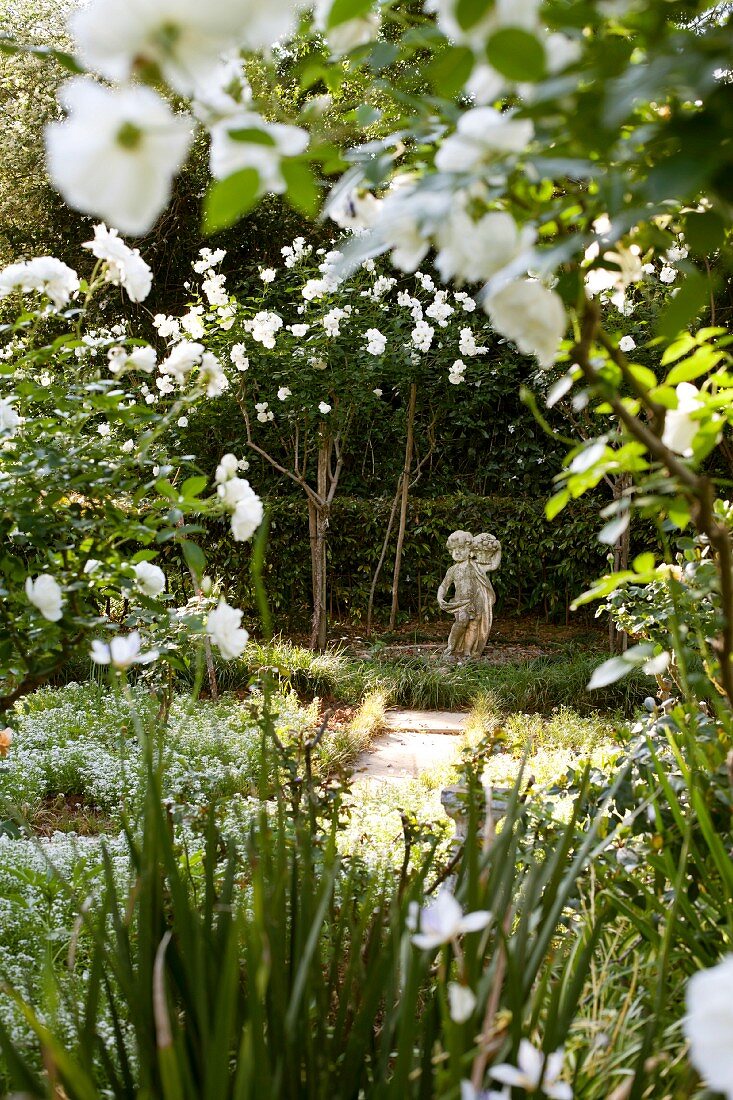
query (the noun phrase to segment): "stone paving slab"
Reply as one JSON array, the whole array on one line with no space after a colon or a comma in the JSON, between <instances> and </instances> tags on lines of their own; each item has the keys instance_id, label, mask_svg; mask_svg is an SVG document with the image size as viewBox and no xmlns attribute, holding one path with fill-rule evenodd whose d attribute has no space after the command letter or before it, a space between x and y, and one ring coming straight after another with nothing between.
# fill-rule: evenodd
<instances>
[{"instance_id":1,"label":"stone paving slab","mask_svg":"<svg viewBox=\"0 0 733 1100\"><path fill-rule=\"evenodd\" d=\"M354 778L358 780L370 780L393 781L416 778L424 772L457 763L459 759L462 739L456 736L446 736L446 732L423 732L391 729L376 738L369 749L360 755L355 764ZM457 729L451 732L461 732Z\"/></svg>"},{"instance_id":2,"label":"stone paving slab","mask_svg":"<svg viewBox=\"0 0 733 1100\"><path fill-rule=\"evenodd\" d=\"M393 709L386 712L383 724L388 731L404 731L443 734L460 734L464 732L466 723L469 716L467 712L404 710Z\"/></svg>"}]
</instances>

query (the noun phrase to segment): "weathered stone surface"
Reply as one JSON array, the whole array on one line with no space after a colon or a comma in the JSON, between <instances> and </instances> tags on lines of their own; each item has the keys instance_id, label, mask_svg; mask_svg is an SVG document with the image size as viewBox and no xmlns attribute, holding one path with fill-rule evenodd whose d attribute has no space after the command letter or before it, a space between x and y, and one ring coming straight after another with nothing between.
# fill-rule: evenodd
<instances>
[{"instance_id":1,"label":"weathered stone surface","mask_svg":"<svg viewBox=\"0 0 733 1100\"><path fill-rule=\"evenodd\" d=\"M485 532L473 537L469 532L458 530L449 535L446 545L455 563L448 570L438 590L437 597L440 608L454 615L455 621L451 629L445 654L449 660L464 661L483 655L493 621L493 608L496 598L488 573L498 569L501 561L501 545L497 537ZM453 597L447 597L452 588Z\"/></svg>"}]
</instances>

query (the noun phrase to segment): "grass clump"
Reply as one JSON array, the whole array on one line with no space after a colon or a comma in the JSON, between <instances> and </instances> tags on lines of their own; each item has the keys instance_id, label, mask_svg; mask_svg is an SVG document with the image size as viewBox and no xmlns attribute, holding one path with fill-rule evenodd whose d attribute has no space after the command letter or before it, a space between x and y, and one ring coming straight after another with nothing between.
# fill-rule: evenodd
<instances>
[{"instance_id":1,"label":"grass clump","mask_svg":"<svg viewBox=\"0 0 733 1100\"><path fill-rule=\"evenodd\" d=\"M352 657L344 649L334 649L320 655L286 641L277 640L269 644L251 643L240 661L230 662L222 676L222 686L229 688L251 682L264 667L276 672L282 688L290 687L306 698L318 697L358 705L370 693L382 694L386 705L420 709L470 709L480 696L489 696L500 711L551 714L557 707L570 707L582 715L611 710L630 715L650 691L650 679L637 671L598 691L587 692L587 684L600 659L598 655L570 648L555 655L496 665L476 663L446 667L422 657Z\"/></svg>"}]
</instances>

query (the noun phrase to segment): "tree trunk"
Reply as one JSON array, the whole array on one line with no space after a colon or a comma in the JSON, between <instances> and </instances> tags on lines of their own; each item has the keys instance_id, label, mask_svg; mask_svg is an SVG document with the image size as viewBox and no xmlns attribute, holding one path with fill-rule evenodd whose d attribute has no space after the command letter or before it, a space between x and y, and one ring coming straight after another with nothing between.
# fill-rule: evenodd
<instances>
[{"instance_id":1,"label":"tree trunk","mask_svg":"<svg viewBox=\"0 0 733 1100\"><path fill-rule=\"evenodd\" d=\"M412 383L410 389L407 418L407 428L405 452L405 459L402 478L402 490L399 527L398 531L392 587L392 602L389 625L391 631L395 629L398 609L398 593L402 554L405 534L410 483L410 475L412 464L414 441L414 427L417 393L417 385Z\"/></svg>"},{"instance_id":2,"label":"tree trunk","mask_svg":"<svg viewBox=\"0 0 733 1100\"><path fill-rule=\"evenodd\" d=\"M328 623L327 610L327 583L326 556L330 503L320 503L309 499L309 515L311 535L311 552L313 587L313 613L310 648L320 653L326 648ZM317 490L319 501L329 501L329 467L332 445L330 438L324 435L319 442L318 461Z\"/></svg>"},{"instance_id":3,"label":"tree trunk","mask_svg":"<svg viewBox=\"0 0 733 1100\"><path fill-rule=\"evenodd\" d=\"M367 610L366 637L370 636L372 628L374 599L379 576L385 560L400 497L403 483L402 476L400 476L391 508L387 526L379 559L374 572L371 583Z\"/></svg>"}]
</instances>

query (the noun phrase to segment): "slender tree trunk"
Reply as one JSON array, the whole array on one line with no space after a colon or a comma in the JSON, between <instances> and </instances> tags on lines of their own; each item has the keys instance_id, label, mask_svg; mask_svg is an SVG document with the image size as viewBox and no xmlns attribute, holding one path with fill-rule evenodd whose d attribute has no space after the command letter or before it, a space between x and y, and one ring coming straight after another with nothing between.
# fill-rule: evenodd
<instances>
[{"instance_id":1,"label":"slender tree trunk","mask_svg":"<svg viewBox=\"0 0 733 1100\"><path fill-rule=\"evenodd\" d=\"M204 639L204 653L210 692L212 700L217 701L219 697L218 692L218 687L211 644L209 636L205 634ZM202 591L199 585L199 579L192 567L188 564L188 568L196 597L199 598L202 596ZM177 527L183 526L183 519L178 521Z\"/></svg>"},{"instance_id":2,"label":"slender tree trunk","mask_svg":"<svg viewBox=\"0 0 733 1100\"><path fill-rule=\"evenodd\" d=\"M326 563L327 535L329 523L329 469L332 446L332 441L325 435L320 439L318 457L317 490L319 501L328 502L322 504L318 502L309 503L309 511L313 513L311 550L313 579L313 614L310 647L314 650L320 652L326 648L328 623L327 608L327 580Z\"/></svg>"},{"instance_id":3,"label":"slender tree trunk","mask_svg":"<svg viewBox=\"0 0 733 1100\"><path fill-rule=\"evenodd\" d=\"M414 443L414 427L417 393L417 385L412 383L410 389L407 418L407 428L405 452L405 460L402 478L402 490L399 527L398 532L392 588L392 602L389 625L391 631L395 628L398 609L398 591L403 547L405 534L412 462Z\"/></svg>"},{"instance_id":4,"label":"slender tree trunk","mask_svg":"<svg viewBox=\"0 0 733 1100\"><path fill-rule=\"evenodd\" d=\"M614 547L614 554L613 569L615 573L628 568L630 549L630 522L625 531L621 534ZM609 617L609 649L612 654L622 654L628 647L628 636L623 630L619 629L614 621ZM631 478L629 474L623 474L615 479L613 487L614 500L619 500L631 484Z\"/></svg>"},{"instance_id":5,"label":"slender tree trunk","mask_svg":"<svg viewBox=\"0 0 733 1100\"><path fill-rule=\"evenodd\" d=\"M366 635L370 636L372 628L374 599L379 576L385 560L395 518L402 490L403 480L401 475L393 501L379 559L373 575L370 589L367 612Z\"/></svg>"}]
</instances>

